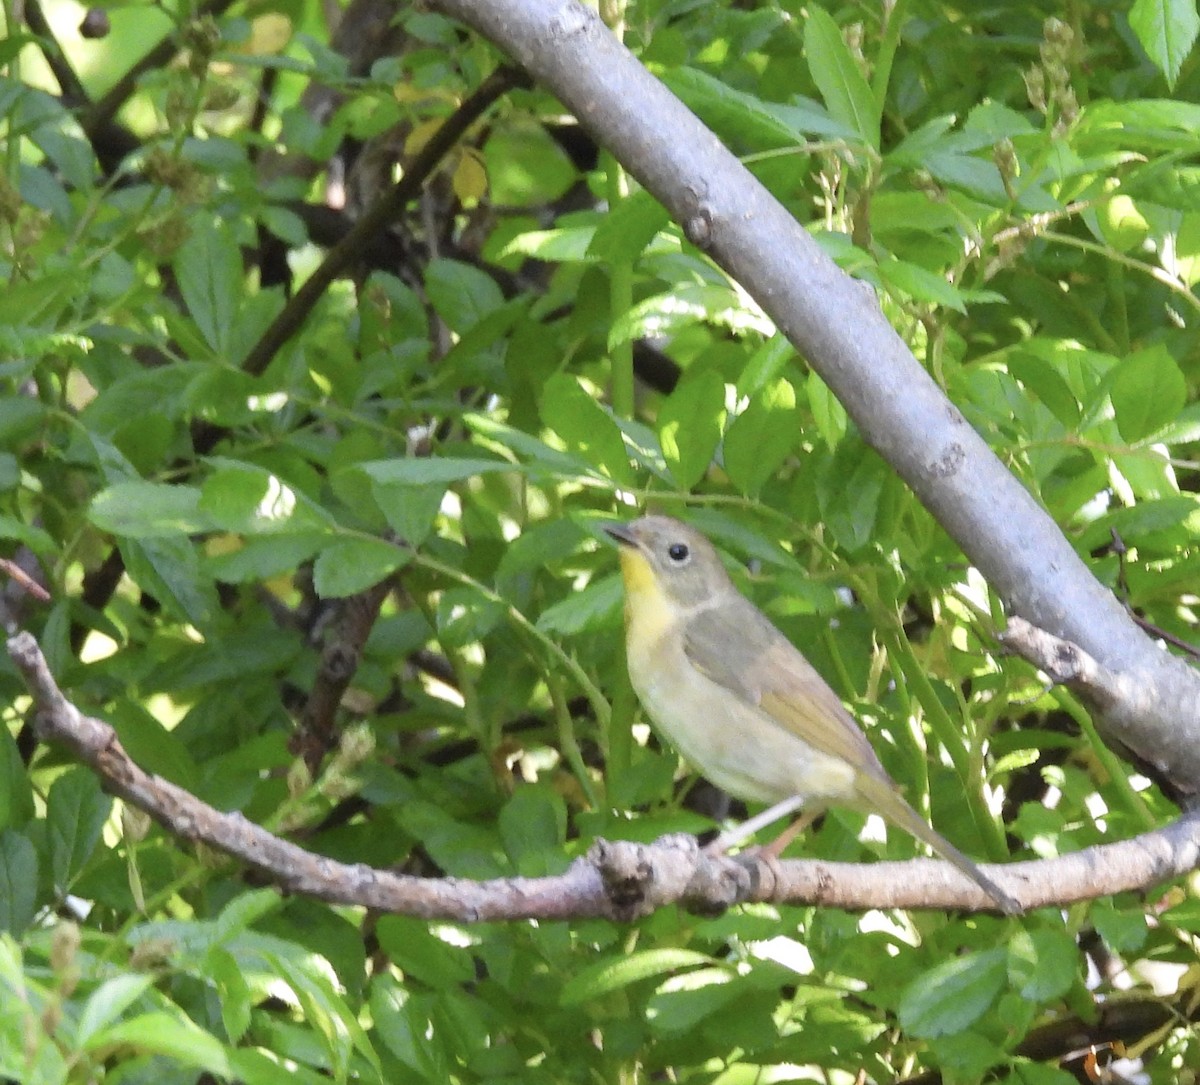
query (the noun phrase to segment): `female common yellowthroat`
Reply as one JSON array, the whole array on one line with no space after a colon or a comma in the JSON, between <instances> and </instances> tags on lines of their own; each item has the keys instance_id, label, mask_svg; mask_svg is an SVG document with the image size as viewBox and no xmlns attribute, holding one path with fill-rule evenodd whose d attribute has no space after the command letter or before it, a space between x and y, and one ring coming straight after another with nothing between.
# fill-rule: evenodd
<instances>
[{"instance_id":1,"label":"female common yellowthroat","mask_svg":"<svg viewBox=\"0 0 1200 1085\"><path fill-rule=\"evenodd\" d=\"M701 533L674 519L648 515L630 523L608 523L603 529L619 543L625 591L626 644L631 681L648 715L687 760L715 784L737 798L780 806L771 821L804 802L818 810L832 803L880 815L922 841L978 885L1005 914L1018 914L1022 906L936 831L903 798L858 725L820 675L762 612L736 590L712 545Z\"/></svg>"}]
</instances>

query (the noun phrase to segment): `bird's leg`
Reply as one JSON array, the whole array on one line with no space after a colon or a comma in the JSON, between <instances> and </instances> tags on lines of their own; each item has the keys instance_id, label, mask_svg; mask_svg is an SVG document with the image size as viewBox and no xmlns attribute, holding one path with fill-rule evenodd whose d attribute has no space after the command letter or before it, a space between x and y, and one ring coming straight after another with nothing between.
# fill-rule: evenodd
<instances>
[{"instance_id":1,"label":"bird's leg","mask_svg":"<svg viewBox=\"0 0 1200 1085\"><path fill-rule=\"evenodd\" d=\"M799 796L793 796L775 804L720 835L704 849L708 855L720 855L749 838L766 826L794 812L803 805L804 799ZM812 822L812 817L799 819L802 829ZM794 838L795 832L788 835L789 829L785 834L784 846Z\"/></svg>"},{"instance_id":2,"label":"bird's leg","mask_svg":"<svg viewBox=\"0 0 1200 1085\"><path fill-rule=\"evenodd\" d=\"M773 842L762 849L762 855L774 859L778 859L789 844L815 821L824 812L819 806L804 812L791 823Z\"/></svg>"}]
</instances>

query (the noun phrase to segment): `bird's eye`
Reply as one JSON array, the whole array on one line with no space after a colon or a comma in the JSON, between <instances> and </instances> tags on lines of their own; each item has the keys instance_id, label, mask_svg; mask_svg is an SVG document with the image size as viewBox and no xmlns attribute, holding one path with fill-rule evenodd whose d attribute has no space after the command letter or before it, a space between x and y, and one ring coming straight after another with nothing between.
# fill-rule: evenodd
<instances>
[{"instance_id":1,"label":"bird's eye","mask_svg":"<svg viewBox=\"0 0 1200 1085\"><path fill-rule=\"evenodd\" d=\"M680 563L684 562L689 556L690 552L688 546L682 543L674 543L669 546L667 551L668 555L673 562Z\"/></svg>"}]
</instances>

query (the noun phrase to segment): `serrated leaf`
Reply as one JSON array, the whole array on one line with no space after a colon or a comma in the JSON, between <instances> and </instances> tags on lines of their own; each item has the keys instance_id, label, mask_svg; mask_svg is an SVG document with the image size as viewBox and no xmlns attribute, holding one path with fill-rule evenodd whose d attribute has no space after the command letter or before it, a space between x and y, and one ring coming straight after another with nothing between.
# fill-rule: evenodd
<instances>
[{"instance_id":1,"label":"serrated leaf","mask_svg":"<svg viewBox=\"0 0 1200 1085\"><path fill-rule=\"evenodd\" d=\"M707 472L720 439L725 419L725 384L720 375L712 370L705 370L693 376L689 374L676 388L658 410L657 424L660 446L677 485L682 489L689 490L699 482Z\"/></svg>"},{"instance_id":2,"label":"serrated leaf","mask_svg":"<svg viewBox=\"0 0 1200 1085\"><path fill-rule=\"evenodd\" d=\"M80 1050L89 1051L127 1050L129 1054L154 1054L168 1057L185 1065L203 1070L222 1078L230 1076L230 1069L223 1045L209 1033L202 1030L187 1018L177 1018L165 1012L152 1012L126 1020L94 1034Z\"/></svg>"},{"instance_id":3,"label":"serrated leaf","mask_svg":"<svg viewBox=\"0 0 1200 1085\"><path fill-rule=\"evenodd\" d=\"M493 279L479 269L458 261L447 259L436 259L430 263L426 271L425 282L427 294L436 311L452 331L463 334L489 313L503 304L503 294Z\"/></svg>"},{"instance_id":4,"label":"serrated leaf","mask_svg":"<svg viewBox=\"0 0 1200 1085\"><path fill-rule=\"evenodd\" d=\"M640 190L621 201L604 216L595 230L587 250L588 255L606 261L631 264L670 221L667 211L648 191Z\"/></svg>"},{"instance_id":5,"label":"serrated leaf","mask_svg":"<svg viewBox=\"0 0 1200 1085\"><path fill-rule=\"evenodd\" d=\"M571 450L578 453L594 466L602 470L619 485L632 488L635 480L621 432L612 418L572 375L558 372L545 383L539 403L540 413L545 424L559 435Z\"/></svg>"},{"instance_id":6,"label":"serrated leaf","mask_svg":"<svg viewBox=\"0 0 1200 1085\"><path fill-rule=\"evenodd\" d=\"M7 728L0 728L0 829L23 826L33 812L33 798L28 771L15 741Z\"/></svg>"},{"instance_id":7,"label":"serrated leaf","mask_svg":"<svg viewBox=\"0 0 1200 1085\"><path fill-rule=\"evenodd\" d=\"M768 383L776 378L785 365L796 356L795 349L789 340L781 333L776 333L754 352L737 381L738 397L752 397Z\"/></svg>"},{"instance_id":8,"label":"serrated leaf","mask_svg":"<svg viewBox=\"0 0 1200 1085\"><path fill-rule=\"evenodd\" d=\"M209 526L200 509L201 491L196 487L158 483L141 480L127 480L108 487L96 495L89 508L88 515L92 523L103 530L130 538L144 538L175 537L204 530Z\"/></svg>"},{"instance_id":9,"label":"serrated leaf","mask_svg":"<svg viewBox=\"0 0 1200 1085\"><path fill-rule=\"evenodd\" d=\"M217 469L202 485L198 508L208 523L222 530L253 534L267 534L309 528L334 527L333 518L303 494L272 472L254 465L228 461L218 461Z\"/></svg>"},{"instance_id":10,"label":"serrated leaf","mask_svg":"<svg viewBox=\"0 0 1200 1085\"><path fill-rule=\"evenodd\" d=\"M966 308L961 292L944 278L917 265L899 260L881 260L878 266L879 275L887 285L917 301L930 303L965 314Z\"/></svg>"},{"instance_id":11,"label":"serrated leaf","mask_svg":"<svg viewBox=\"0 0 1200 1085\"><path fill-rule=\"evenodd\" d=\"M218 355L227 357L241 298L245 290L241 256L231 230L223 224L202 220L192 224L191 234L178 251L173 263L176 278L189 314L209 347Z\"/></svg>"},{"instance_id":12,"label":"serrated leaf","mask_svg":"<svg viewBox=\"0 0 1200 1085\"><path fill-rule=\"evenodd\" d=\"M811 75L831 115L857 133L868 147L878 150L880 145L880 116L871 90L844 41L840 28L828 13L815 5L809 7L804 34L804 51Z\"/></svg>"},{"instance_id":13,"label":"serrated leaf","mask_svg":"<svg viewBox=\"0 0 1200 1085\"><path fill-rule=\"evenodd\" d=\"M27 837L12 830L4 830L0 835L0 930L19 936L33 920L37 907L38 863L36 849Z\"/></svg>"},{"instance_id":14,"label":"serrated leaf","mask_svg":"<svg viewBox=\"0 0 1200 1085\"><path fill-rule=\"evenodd\" d=\"M591 583L544 610L537 620L537 628L545 632L565 636L572 636L587 631L612 625L620 611L622 597L622 583L619 575L613 575Z\"/></svg>"},{"instance_id":15,"label":"serrated leaf","mask_svg":"<svg viewBox=\"0 0 1200 1085\"><path fill-rule=\"evenodd\" d=\"M1032 931L1018 931L1008 942L1008 973L1011 984L1023 998L1038 1002L1044 1002L1062 997L1076 981L1078 969L1078 950L1073 939L1062 930L1043 929Z\"/></svg>"},{"instance_id":16,"label":"serrated leaf","mask_svg":"<svg viewBox=\"0 0 1200 1085\"><path fill-rule=\"evenodd\" d=\"M1111 370L1107 379L1109 394L1119 432L1124 440L1134 443L1149 437L1175 418L1183 410L1187 395L1186 379L1164 345L1157 344L1127 357Z\"/></svg>"},{"instance_id":17,"label":"serrated leaf","mask_svg":"<svg viewBox=\"0 0 1200 1085\"><path fill-rule=\"evenodd\" d=\"M1002 947L985 951L971 953L945 961L921 975L906 988L900 1000L899 1019L904 1030L918 1038L929 1039L961 1032L989 1011L1006 982L1006 951Z\"/></svg>"},{"instance_id":18,"label":"serrated leaf","mask_svg":"<svg viewBox=\"0 0 1200 1085\"><path fill-rule=\"evenodd\" d=\"M794 389L788 381L780 379L765 387L730 425L723 442L723 463L731 480L744 495L756 496L766 482L783 463L798 443L800 436L795 409L796 402Z\"/></svg>"},{"instance_id":19,"label":"serrated leaf","mask_svg":"<svg viewBox=\"0 0 1200 1085\"><path fill-rule=\"evenodd\" d=\"M120 547L129 577L173 615L194 624L201 629L208 628L217 609L217 598L213 580L201 566L197 551L188 537L177 534L172 537L155 537L121 540Z\"/></svg>"},{"instance_id":20,"label":"serrated leaf","mask_svg":"<svg viewBox=\"0 0 1200 1085\"><path fill-rule=\"evenodd\" d=\"M413 555L411 551L380 539L368 538L343 538L326 546L315 560L313 573L314 587L321 598L337 598L351 595L371 587L411 561Z\"/></svg>"},{"instance_id":21,"label":"serrated leaf","mask_svg":"<svg viewBox=\"0 0 1200 1085\"><path fill-rule=\"evenodd\" d=\"M375 929L379 944L393 966L435 990L452 988L475 980L475 969L469 956L463 952L461 947L451 945L431 931L427 920L415 917L390 915L380 918Z\"/></svg>"},{"instance_id":22,"label":"serrated leaf","mask_svg":"<svg viewBox=\"0 0 1200 1085\"><path fill-rule=\"evenodd\" d=\"M126 974L107 980L89 996L78 1019L75 1043L85 1045L98 1030L106 1027L116 1020L155 983L154 974Z\"/></svg>"},{"instance_id":23,"label":"serrated leaf","mask_svg":"<svg viewBox=\"0 0 1200 1085\"><path fill-rule=\"evenodd\" d=\"M111 809L111 799L102 792L95 775L81 768L73 768L59 777L51 787L47 802L47 841L50 853L50 868L56 893L66 893L93 853Z\"/></svg>"},{"instance_id":24,"label":"serrated leaf","mask_svg":"<svg viewBox=\"0 0 1200 1085\"><path fill-rule=\"evenodd\" d=\"M364 462L356 465L354 469L364 472L375 482L386 485L424 486L437 484L443 486L488 472L501 471L518 471L521 467L505 461L468 458L434 457L408 457Z\"/></svg>"},{"instance_id":25,"label":"serrated leaf","mask_svg":"<svg viewBox=\"0 0 1200 1085\"><path fill-rule=\"evenodd\" d=\"M709 956L685 949L666 948L640 951L615 959L598 962L585 968L570 979L562 988L560 1002L561 1006L572 1006L604 996L651 977L679 970L711 966L715 963Z\"/></svg>"},{"instance_id":26,"label":"serrated leaf","mask_svg":"<svg viewBox=\"0 0 1200 1085\"><path fill-rule=\"evenodd\" d=\"M567 816L565 805L561 796L546 785L529 785L518 788L501 810L498 819L500 834L506 851L520 876L542 876L561 871L567 863L561 849L566 835Z\"/></svg>"},{"instance_id":27,"label":"serrated leaf","mask_svg":"<svg viewBox=\"0 0 1200 1085\"><path fill-rule=\"evenodd\" d=\"M460 647L480 640L488 634L505 615L505 605L500 601L486 596L470 586L460 586L442 592L438 600L436 615L437 636L447 647Z\"/></svg>"},{"instance_id":28,"label":"serrated leaf","mask_svg":"<svg viewBox=\"0 0 1200 1085\"><path fill-rule=\"evenodd\" d=\"M301 564L315 556L324 547L330 543L330 534L323 531L302 531L295 533L283 533L249 538L236 549L208 555L205 559L204 568L216 581L233 584L266 579L295 571Z\"/></svg>"},{"instance_id":29,"label":"serrated leaf","mask_svg":"<svg viewBox=\"0 0 1200 1085\"><path fill-rule=\"evenodd\" d=\"M1194 45L1200 28L1200 21L1195 0L1135 0L1128 14L1129 23L1146 53L1163 74L1169 87L1173 89L1183 64Z\"/></svg>"}]
</instances>

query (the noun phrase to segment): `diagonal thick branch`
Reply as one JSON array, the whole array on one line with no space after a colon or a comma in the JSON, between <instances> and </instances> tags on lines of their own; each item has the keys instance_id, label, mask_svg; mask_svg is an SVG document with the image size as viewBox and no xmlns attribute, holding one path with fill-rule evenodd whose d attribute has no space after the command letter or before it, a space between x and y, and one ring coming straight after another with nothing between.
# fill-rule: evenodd
<instances>
[{"instance_id":1,"label":"diagonal thick branch","mask_svg":"<svg viewBox=\"0 0 1200 1085\"><path fill-rule=\"evenodd\" d=\"M736 858L706 855L691 836L671 835L650 844L598 841L559 876L475 881L452 878L418 878L356 864L342 863L305 850L232 813L218 811L184 789L141 769L124 751L111 725L81 712L61 692L32 634L20 633L8 640L8 650L32 695L40 738L63 746L95 772L107 790L151 816L171 835L208 845L265 873L277 887L335 903L363 906L390 913L464 921L605 917L626 921L674 902L705 914L750 901L829 906L852 910L891 908L988 911L992 902L949 864L936 860L855 864L799 860L773 862L750 853ZM1063 904L1124 891L1141 891L1200 866L1200 814L1189 814L1171 825L1124 842L1091 848L1062 858L982 868L1028 908Z\"/></svg>"},{"instance_id":2,"label":"diagonal thick branch","mask_svg":"<svg viewBox=\"0 0 1200 1085\"><path fill-rule=\"evenodd\" d=\"M486 36L560 98L586 128L666 207L692 241L705 250L748 291L836 394L865 437L898 472L1000 594L1009 612L1083 648L1106 670L1121 677L1122 698L1105 705L1097 721L1108 743L1132 758L1186 806L1200 802L1200 676L1141 633L1109 591L1095 579L1053 521L953 406L887 322L870 290L839 270L802 227L696 117L638 62L590 10L574 0L431 0L434 6Z\"/></svg>"}]
</instances>

